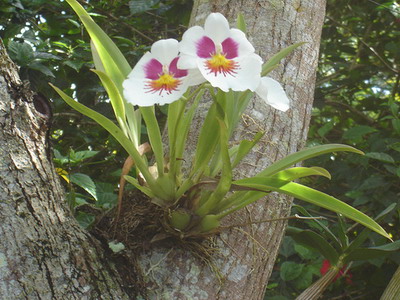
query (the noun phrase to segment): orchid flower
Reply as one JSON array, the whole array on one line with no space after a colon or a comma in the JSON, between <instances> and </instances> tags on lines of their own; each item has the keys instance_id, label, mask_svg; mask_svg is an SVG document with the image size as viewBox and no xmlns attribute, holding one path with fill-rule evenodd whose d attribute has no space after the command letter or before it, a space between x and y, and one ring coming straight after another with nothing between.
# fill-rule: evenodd
<instances>
[{"instance_id":1,"label":"orchid flower","mask_svg":"<svg viewBox=\"0 0 400 300\"><path fill-rule=\"evenodd\" d=\"M178 55L178 41L174 39L166 39L155 42L151 47L151 51L144 54L123 83L123 93L126 100L134 105L145 106L150 106L154 104L158 104L162 105L171 103L181 98L189 86L199 84L203 79L196 79L196 71L183 69L178 68L177 64L180 58Z\"/></svg>"},{"instance_id":2,"label":"orchid flower","mask_svg":"<svg viewBox=\"0 0 400 300\"><path fill-rule=\"evenodd\" d=\"M262 77L259 85L255 91L258 96L262 98L265 102L276 109L284 112L288 110L290 102L285 92L279 82L269 77Z\"/></svg>"},{"instance_id":3,"label":"orchid flower","mask_svg":"<svg viewBox=\"0 0 400 300\"><path fill-rule=\"evenodd\" d=\"M230 29L227 19L221 13L212 13L206 18L204 29L198 25L190 28L185 32L179 45L179 50L181 53L181 57L178 62L178 67L185 69L195 69L197 67L206 80L210 82L212 86L217 87L226 92L230 89L237 91L244 91L248 89L254 92L259 85L262 60L258 55L254 53L255 49L247 39L244 33L238 29Z\"/></svg>"}]
</instances>

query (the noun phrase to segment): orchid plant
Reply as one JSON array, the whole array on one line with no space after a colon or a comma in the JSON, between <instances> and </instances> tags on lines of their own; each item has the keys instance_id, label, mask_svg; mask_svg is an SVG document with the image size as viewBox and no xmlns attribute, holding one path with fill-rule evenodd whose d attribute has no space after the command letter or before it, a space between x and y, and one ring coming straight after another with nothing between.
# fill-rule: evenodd
<instances>
[{"instance_id":1,"label":"orchid plant","mask_svg":"<svg viewBox=\"0 0 400 300\"><path fill-rule=\"evenodd\" d=\"M281 85L273 79L266 76L281 60L302 43L295 44L283 50L264 63L246 37L243 17L238 16L237 28L231 28L226 18L221 13L211 13L207 18L203 27L197 26L191 27L184 33L181 41L166 39L155 42L132 69L120 51L108 36L104 33L76 0L66 0L80 18L90 35L95 69L108 94L118 125L100 114L75 101L58 88L52 86L70 106L94 120L110 132L125 149L138 170L139 177L123 176L126 180L149 197L150 201L162 207L165 212L163 223L167 232L183 238L215 233L224 217L258 200L273 191L290 195L341 214L360 223L386 237L390 238L384 229L363 213L333 197L293 181L302 177L316 175L330 177L328 170L317 167L290 167L300 161L326 153L339 151L362 152L349 146L336 144L313 147L290 155L274 163L253 177L237 180L233 179L233 170L260 139L264 133L258 132L252 140L245 140L230 148L229 140L242 114L254 93L274 108L283 111L288 110L290 102ZM188 171L183 172L182 166L186 142L192 120L206 90L212 101L197 141L197 147ZM155 105L169 104L167 121L168 145L163 144L161 132L155 114ZM142 118L147 128L149 141L154 157L154 165L150 164L142 150L140 132Z\"/></svg>"}]
</instances>

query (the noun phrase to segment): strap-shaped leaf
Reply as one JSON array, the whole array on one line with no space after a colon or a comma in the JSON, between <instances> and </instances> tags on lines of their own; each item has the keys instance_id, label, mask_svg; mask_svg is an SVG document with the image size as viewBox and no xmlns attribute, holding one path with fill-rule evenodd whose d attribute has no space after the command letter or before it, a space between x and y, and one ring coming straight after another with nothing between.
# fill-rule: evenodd
<instances>
[{"instance_id":1,"label":"strap-shaped leaf","mask_svg":"<svg viewBox=\"0 0 400 300\"><path fill-rule=\"evenodd\" d=\"M236 24L237 24L237 28L241 30L242 32L246 33L247 29L246 26L247 28L246 24L245 19L242 13L239 13L237 17Z\"/></svg>"},{"instance_id":2,"label":"strap-shaped leaf","mask_svg":"<svg viewBox=\"0 0 400 300\"><path fill-rule=\"evenodd\" d=\"M359 248L355 249L351 252L349 254L345 259L346 263L347 262L358 260L365 260L377 258L400 250L400 240L395 241L395 242L387 244L381 246L365 248Z\"/></svg>"},{"instance_id":3,"label":"strap-shaped leaf","mask_svg":"<svg viewBox=\"0 0 400 300\"><path fill-rule=\"evenodd\" d=\"M145 186L140 185L140 184L136 178L126 175L123 178L134 186L150 198L154 198L154 194L151 189Z\"/></svg>"},{"instance_id":4,"label":"strap-shaped leaf","mask_svg":"<svg viewBox=\"0 0 400 300\"><path fill-rule=\"evenodd\" d=\"M253 139L254 140L243 140L240 142L238 150L235 157L232 163L232 168L236 167L238 164L250 151L258 142L262 137L265 134L261 132L257 132Z\"/></svg>"},{"instance_id":5,"label":"strap-shaped leaf","mask_svg":"<svg viewBox=\"0 0 400 300\"><path fill-rule=\"evenodd\" d=\"M277 173L271 176L271 178L274 178L287 181L291 181L304 177L317 175L318 176L323 176L328 178L331 179L331 175L330 174L326 169L319 167L293 167L295 168L291 168L284 170L280 171Z\"/></svg>"},{"instance_id":6,"label":"strap-shaped leaf","mask_svg":"<svg viewBox=\"0 0 400 300\"><path fill-rule=\"evenodd\" d=\"M223 163L221 177L219 181L217 186L211 195L207 200L196 212L199 216L204 216L209 213L214 211L217 206L219 201L221 201L228 192L229 192L232 181L232 171L230 159L228 149L228 131L226 125L220 115L218 118L220 137L219 141L220 155L220 159Z\"/></svg>"},{"instance_id":7,"label":"strap-shaped leaf","mask_svg":"<svg viewBox=\"0 0 400 300\"><path fill-rule=\"evenodd\" d=\"M97 70L91 70L98 75L102 82L106 90L109 97L117 120L120 125L124 128L126 127L125 116L125 110L124 101L118 89L114 83L109 76L105 73L101 71Z\"/></svg>"},{"instance_id":8,"label":"strap-shaped leaf","mask_svg":"<svg viewBox=\"0 0 400 300\"><path fill-rule=\"evenodd\" d=\"M327 209L341 214L361 224L387 238L391 239L387 232L378 224L372 219L363 213L343 202L335 198L324 193L297 183L266 177L258 177L249 178L236 181L233 183L236 185L252 188L261 191L275 191L289 195L290 195L299 199Z\"/></svg>"},{"instance_id":9,"label":"strap-shaped leaf","mask_svg":"<svg viewBox=\"0 0 400 300\"><path fill-rule=\"evenodd\" d=\"M305 43L306 42L300 42L283 49L276 54L272 57L263 65L261 75L264 76L270 71L284 58L288 55L294 50Z\"/></svg>"},{"instance_id":10,"label":"strap-shaped leaf","mask_svg":"<svg viewBox=\"0 0 400 300\"><path fill-rule=\"evenodd\" d=\"M256 175L265 177L276 173L281 170L285 169L295 164L304 160L324 154L334 152L344 151L357 153L359 154L363 154L363 152L357 149L347 145L339 144L327 144L305 149L289 155L282 159L274 163Z\"/></svg>"},{"instance_id":11,"label":"strap-shaped leaf","mask_svg":"<svg viewBox=\"0 0 400 300\"><path fill-rule=\"evenodd\" d=\"M352 241L345 251L346 253L350 253L354 250L360 247L364 241L366 241L370 235L371 231L370 229L366 228L358 234L356 238ZM384 217L397 207L397 203L392 203L380 213L378 215L375 219L377 222L381 221Z\"/></svg>"},{"instance_id":12,"label":"strap-shaped leaf","mask_svg":"<svg viewBox=\"0 0 400 300\"><path fill-rule=\"evenodd\" d=\"M211 106L204 121L198 140L197 145L194 161L191 172L190 177L197 173L201 173L206 169L207 165L214 153L214 151L217 146L219 139L219 130L215 130L218 128L218 122L216 116L217 112L217 108L215 102Z\"/></svg>"},{"instance_id":13,"label":"strap-shaped leaf","mask_svg":"<svg viewBox=\"0 0 400 300\"><path fill-rule=\"evenodd\" d=\"M154 106L149 107L140 107L139 109L146 124L148 136L156 161L157 165L158 175L161 177L164 173L164 155L163 148L162 139L159 126L157 120L155 116Z\"/></svg>"}]
</instances>

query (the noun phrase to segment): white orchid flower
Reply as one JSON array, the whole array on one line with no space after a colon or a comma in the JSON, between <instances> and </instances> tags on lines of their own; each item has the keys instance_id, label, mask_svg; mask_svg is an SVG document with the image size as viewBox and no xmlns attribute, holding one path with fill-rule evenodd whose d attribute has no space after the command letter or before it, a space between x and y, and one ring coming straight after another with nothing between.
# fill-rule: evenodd
<instances>
[{"instance_id":1,"label":"white orchid flower","mask_svg":"<svg viewBox=\"0 0 400 300\"><path fill-rule=\"evenodd\" d=\"M187 70L178 68L177 63L180 58L178 55L178 41L173 39L167 39L155 42L151 47L151 51L144 54L123 83L123 93L126 100L134 105L145 106L150 106L156 104L162 105L171 103L181 98L189 86L197 84L203 80L201 76L196 76L196 70Z\"/></svg>"},{"instance_id":2,"label":"white orchid flower","mask_svg":"<svg viewBox=\"0 0 400 300\"><path fill-rule=\"evenodd\" d=\"M181 53L181 57L178 62L178 67L184 69L193 69L198 68L206 80L210 82L212 86L217 87L226 92L230 89L237 91L243 91L248 89L254 91L259 85L262 60L259 56L254 53L254 48L245 36L243 32L237 29L230 29L227 19L221 13L212 13L206 19L204 28L197 26L191 27L185 32L179 45L179 50Z\"/></svg>"}]
</instances>

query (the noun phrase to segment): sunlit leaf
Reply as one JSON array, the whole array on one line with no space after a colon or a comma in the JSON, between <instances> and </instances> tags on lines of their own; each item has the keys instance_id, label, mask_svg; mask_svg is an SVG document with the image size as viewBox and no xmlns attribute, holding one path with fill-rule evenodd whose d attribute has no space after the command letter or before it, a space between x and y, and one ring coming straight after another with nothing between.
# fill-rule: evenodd
<instances>
[{"instance_id":1,"label":"sunlit leaf","mask_svg":"<svg viewBox=\"0 0 400 300\"><path fill-rule=\"evenodd\" d=\"M381 235L389 239L391 239L387 232L378 224L372 219L363 213L343 202L335 198L324 193L297 183L272 178L256 176L258 177L249 178L235 181L234 184L262 191L275 191L289 195L299 199L341 214L371 229Z\"/></svg>"},{"instance_id":2,"label":"sunlit leaf","mask_svg":"<svg viewBox=\"0 0 400 300\"><path fill-rule=\"evenodd\" d=\"M317 146L305 149L289 155L282 159L274 163L259 173L257 176L269 176L279 171L287 168L297 163L310 158L322 155L327 153L343 151L352 152L360 154L363 154L363 152L350 146L339 144L329 144L325 145Z\"/></svg>"}]
</instances>

